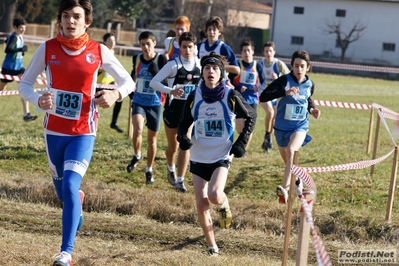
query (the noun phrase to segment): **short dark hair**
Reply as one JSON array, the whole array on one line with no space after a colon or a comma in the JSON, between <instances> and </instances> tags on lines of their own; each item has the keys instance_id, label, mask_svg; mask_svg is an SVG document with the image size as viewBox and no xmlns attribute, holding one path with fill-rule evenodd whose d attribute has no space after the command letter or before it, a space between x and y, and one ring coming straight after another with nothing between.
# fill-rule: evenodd
<instances>
[{"instance_id":1,"label":"short dark hair","mask_svg":"<svg viewBox=\"0 0 399 266\"><path fill-rule=\"evenodd\" d=\"M148 31L142 31L144 32L140 33L139 37L139 41L145 39L151 39L152 41L156 42L156 40L155 36L152 32Z\"/></svg>"},{"instance_id":2,"label":"short dark hair","mask_svg":"<svg viewBox=\"0 0 399 266\"><path fill-rule=\"evenodd\" d=\"M62 14L65 11L67 11L75 7L80 7L84 10L85 16L85 22L90 24L93 20L93 9L90 0L61 0L59 6L58 14L57 16L58 22L61 22Z\"/></svg>"},{"instance_id":3,"label":"short dark hair","mask_svg":"<svg viewBox=\"0 0 399 266\"><path fill-rule=\"evenodd\" d=\"M188 41L194 43L194 46L197 42L197 39L195 35L193 33L189 32L185 32L180 36L179 41L179 45L180 47L183 41Z\"/></svg>"},{"instance_id":4,"label":"short dark hair","mask_svg":"<svg viewBox=\"0 0 399 266\"><path fill-rule=\"evenodd\" d=\"M270 41L268 42L267 42L263 45L263 49L266 47L271 47L275 50L276 50L275 47L275 46L274 42Z\"/></svg>"},{"instance_id":5,"label":"short dark hair","mask_svg":"<svg viewBox=\"0 0 399 266\"><path fill-rule=\"evenodd\" d=\"M299 58L305 61L306 61L307 65L310 66L310 58L308 52L304 50L298 50L294 52L291 59L291 65L292 67L296 58Z\"/></svg>"},{"instance_id":6,"label":"short dark hair","mask_svg":"<svg viewBox=\"0 0 399 266\"><path fill-rule=\"evenodd\" d=\"M241 43L240 46L240 51L242 51L242 48L246 46L250 46L252 49L253 51L254 49L254 44L250 38L244 38Z\"/></svg>"},{"instance_id":7,"label":"short dark hair","mask_svg":"<svg viewBox=\"0 0 399 266\"><path fill-rule=\"evenodd\" d=\"M13 22L13 26L18 27L22 25L26 25L27 23L25 19L24 18L16 17L18 18L14 18Z\"/></svg>"},{"instance_id":8,"label":"short dark hair","mask_svg":"<svg viewBox=\"0 0 399 266\"><path fill-rule=\"evenodd\" d=\"M103 36L103 42L105 43L109 37L110 38L111 36L115 36L115 34L111 32L107 32L109 33L105 33Z\"/></svg>"}]
</instances>

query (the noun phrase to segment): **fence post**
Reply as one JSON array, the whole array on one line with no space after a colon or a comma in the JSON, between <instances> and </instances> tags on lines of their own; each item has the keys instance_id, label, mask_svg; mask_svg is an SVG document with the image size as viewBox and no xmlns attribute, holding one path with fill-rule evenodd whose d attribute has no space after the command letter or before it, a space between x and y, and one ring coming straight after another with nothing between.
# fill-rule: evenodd
<instances>
[{"instance_id":1,"label":"fence post","mask_svg":"<svg viewBox=\"0 0 399 266\"><path fill-rule=\"evenodd\" d=\"M132 102L131 99L129 102L129 106L128 111L129 109L128 122L128 139L133 139L133 132L132 115Z\"/></svg>"},{"instance_id":2,"label":"fence post","mask_svg":"<svg viewBox=\"0 0 399 266\"><path fill-rule=\"evenodd\" d=\"M366 153L369 154L370 152L371 147L372 133L374 118L374 109L372 105L371 107L370 116L369 129L368 136L368 140L366 149Z\"/></svg>"},{"instance_id":3,"label":"fence post","mask_svg":"<svg viewBox=\"0 0 399 266\"><path fill-rule=\"evenodd\" d=\"M283 250L282 266L286 266L287 265L289 246L291 228L292 218L292 208L294 200L295 180L296 182L295 174L294 176L291 172L290 179L291 179L289 192L288 203L286 222L285 230L285 234ZM293 164L297 165L298 161L299 152L295 151L294 155Z\"/></svg>"},{"instance_id":4,"label":"fence post","mask_svg":"<svg viewBox=\"0 0 399 266\"><path fill-rule=\"evenodd\" d=\"M300 222L299 226L298 243L297 249L296 266L306 266L307 264L308 253L309 247L310 229L310 225L307 223L306 218L306 214L304 211L302 205L301 207ZM308 204L314 204L315 197L315 193L313 190L303 191L303 195Z\"/></svg>"},{"instance_id":5,"label":"fence post","mask_svg":"<svg viewBox=\"0 0 399 266\"><path fill-rule=\"evenodd\" d=\"M392 207L393 203L395 189L396 179L398 164L398 147L396 146L395 148L393 162L392 167L390 184L388 198L388 202L386 212L385 221L389 223L391 222Z\"/></svg>"},{"instance_id":6,"label":"fence post","mask_svg":"<svg viewBox=\"0 0 399 266\"><path fill-rule=\"evenodd\" d=\"M374 160L376 158L378 143L379 132L381 119L379 115L377 117L376 132L374 140L373 152L372 159ZM374 173L374 171L375 165L372 165L370 169L370 174L371 178Z\"/></svg>"}]
</instances>

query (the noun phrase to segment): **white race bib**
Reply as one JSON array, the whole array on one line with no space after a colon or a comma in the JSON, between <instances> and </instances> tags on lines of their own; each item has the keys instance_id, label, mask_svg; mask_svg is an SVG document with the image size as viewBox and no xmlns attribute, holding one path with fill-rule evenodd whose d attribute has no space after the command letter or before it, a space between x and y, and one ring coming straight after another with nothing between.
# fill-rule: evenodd
<instances>
[{"instance_id":1,"label":"white race bib","mask_svg":"<svg viewBox=\"0 0 399 266\"><path fill-rule=\"evenodd\" d=\"M256 73L252 72L242 71L240 75L240 83L245 84L252 85L256 85Z\"/></svg>"},{"instance_id":2,"label":"white race bib","mask_svg":"<svg viewBox=\"0 0 399 266\"><path fill-rule=\"evenodd\" d=\"M306 111L307 113L306 105L288 104L286 106L285 112L284 119L294 121L304 120L306 117Z\"/></svg>"},{"instance_id":3,"label":"white race bib","mask_svg":"<svg viewBox=\"0 0 399 266\"><path fill-rule=\"evenodd\" d=\"M223 119L198 119L195 122L194 130L195 128L194 135L195 139L202 138L216 138L223 137L225 132L225 124Z\"/></svg>"},{"instance_id":4,"label":"white race bib","mask_svg":"<svg viewBox=\"0 0 399 266\"><path fill-rule=\"evenodd\" d=\"M183 93L180 97L181 98L175 98L173 99L180 100L186 100L188 96L191 92L195 90L195 85L193 84L178 84L174 86L173 89L182 88L184 92Z\"/></svg>"},{"instance_id":5,"label":"white race bib","mask_svg":"<svg viewBox=\"0 0 399 266\"><path fill-rule=\"evenodd\" d=\"M144 94L156 95L156 91L152 88L151 89L150 84L149 86L151 80L150 79L146 79L138 78L137 81L137 87L136 85L137 92Z\"/></svg>"},{"instance_id":6,"label":"white race bib","mask_svg":"<svg viewBox=\"0 0 399 266\"><path fill-rule=\"evenodd\" d=\"M82 104L83 98L83 93L81 93L59 90L60 89L51 88L50 91L52 94L52 109L45 111L53 115L72 120L79 120L81 115Z\"/></svg>"}]
</instances>

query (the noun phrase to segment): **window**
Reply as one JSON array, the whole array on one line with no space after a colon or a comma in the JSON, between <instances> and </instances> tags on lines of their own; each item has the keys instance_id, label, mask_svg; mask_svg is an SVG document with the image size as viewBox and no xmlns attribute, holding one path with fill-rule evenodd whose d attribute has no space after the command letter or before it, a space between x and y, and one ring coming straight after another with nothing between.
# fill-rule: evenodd
<instances>
[{"instance_id":1,"label":"window","mask_svg":"<svg viewBox=\"0 0 399 266\"><path fill-rule=\"evenodd\" d=\"M291 44L302 45L303 45L304 37L298 36L291 36Z\"/></svg>"},{"instance_id":2,"label":"window","mask_svg":"<svg viewBox=\"0 0 399 266\"><path fill-rule=\"evenodd\" d=\"M304 7L294 7L294 14L304 14Z\"/></svg>"},{"instance_id":3,"label":"window","mask_svg":"<svg viewBox=\"0 0 399 266\"><path fill-rule=\"evenodd\" d=\"M383 51L393 51L394 53L395 49L395 43L383 43Z\"/></svg>"},{"instance_id":4,"label":"window","mask_svg":"<svg viewBox=\"0 0 399 266\"><path fill-rule=\"evenodd\" d=\"M338 9L336 11L336 17L345 17L346 15L346 10Z\"/></svg>"}]
</instances>

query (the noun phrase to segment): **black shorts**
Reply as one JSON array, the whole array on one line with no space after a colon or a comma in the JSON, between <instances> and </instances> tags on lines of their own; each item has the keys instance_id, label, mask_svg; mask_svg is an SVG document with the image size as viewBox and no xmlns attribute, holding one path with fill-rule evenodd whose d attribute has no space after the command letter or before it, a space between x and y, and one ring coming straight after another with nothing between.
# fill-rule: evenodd
<instances>
[{"instance_id":1,"label":"black shorts","mask_svg":"<svg viewBox=\"0 0 399 266\"><path fill-rule=\"evenodd\" d=\"M6 75L16 76L21 75L25 72L25 68L21 68L20 70L11 70L2 68L1 73L1 74ZM13 80L4 79L0 79L1 82L6 83L12 82Z\"/></svg>"},{"instance_id":2,"label":"black shorts","mask_svg":"<svg viewBox=\"0 0 399 266\"><path fill-rule=\"evenodd\" d=\"M180 120L181 114L182 114L182 110L178 110L170 108L165 108L163 112L163 118L165 125L169 127L170 128L178 128Z\"/></svg>"},{"instance_id":3,"label":"black shorts","mask_svg":"<svg viewBox=\"0 0 399 266\"><path fill-rule=\"evenodd\" d=\"M133 102L132 107L132 115L140 114L141 115L146 119L146 124L147 128L155 132L157 132L160 130L162 106L143 106Z\"/></svg>"},{"instance_id":4,"label":"black shorts","mask_svg":"<svg viewBox=\"0 0 399 266\"><path fill-rule=\"evenodd\" d=\"M190 162L190 171L191 173L196 175L209 182L211 178L213 173L216 169L220 167L224 167L228 169L230 168L231 162L227 160L220 160L220 161L213 163L208 164L191 161Z\"/></svg>"}]
</instances>

